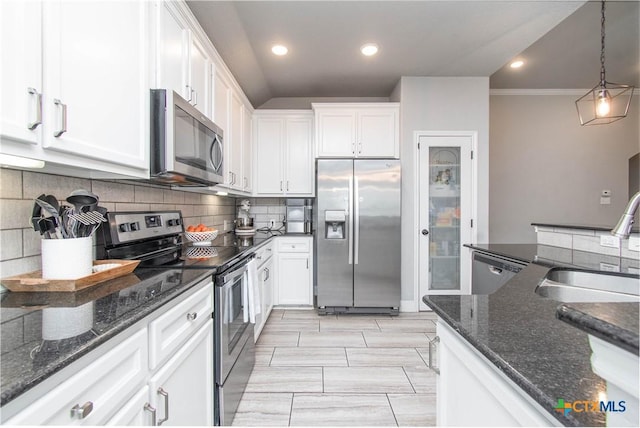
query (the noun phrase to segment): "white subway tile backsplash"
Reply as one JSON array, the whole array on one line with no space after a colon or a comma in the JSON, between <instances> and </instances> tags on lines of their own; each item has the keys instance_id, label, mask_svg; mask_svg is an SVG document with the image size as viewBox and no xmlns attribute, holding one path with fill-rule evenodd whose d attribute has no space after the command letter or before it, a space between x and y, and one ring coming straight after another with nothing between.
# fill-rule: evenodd
<instances>
[{"instance_id":1,"label":"white subway tile backsplash","mask_svg":"<svg viewBox=\"0 0 640 428\"><path fill-rule=\"evenodd\" d=\"M184 203L187 204L195 205L199 205L201 202L200 194L196 193L188 192L184 192Z\"/></svg>"},{"instance_id":2,"label":"white subway tile backsplash","mask_svg":"<svg viewBox=\"0 0 640 428\"><path fill-rule=\"evenodd\" d=\"M560 233L564 233L574 235L593 236L597 233L593 230L582 229L568 228L554 228L554 231Z\"/></svg>"},{"instance_id":3,"label":"white subway tile backsplash","mask_svg":"<svg viewBox=\"0 0 640 428\"><path fill-rule=\"evenodd\" d=\"M134 197L134 201L138 203L164 203L164 189L160 189L149 187L139 186L135 186Z\"/></svg>"},{"instance_id":4,"label":"white subway tile backsplash","mask_svg":"<svg viewBox=\"0 0 640 428\"><path fill-rule=\"evenodd\" d=\"M25 257L30 256L41 255L41 242L42 238L40 234L32 229L22 229L23 255Z\"/></svg>"},{"instance_id":5,"label":"white subway tile backsplash","mask_svg":"<svg viewBox=\"0 0 640 428\"><path fill-rule=\"evenodd\" d=\"M5 199L22 199L22 171L4 168L0 168L0 198Z\"/></svg>"},{"instance_id":6,"label":"white subway tile backsplash","mask_svg":"<svg viewBox=\"0 0 640 428\"><path fill-rule=\"evenodd\" d=\"M138 211L149 210L149 204L139 203L130 203L124 202L126 203L116 203L115 211Z\"/></svg>"},{"instance_id":7,"label":"white subway tile backsplash","mask_svg":"<svg viewBox=\"0 0 640 428\"><path fill-rule=\"evenodd\" d=\"M22 257L23 246L22 235L22 229L9 229L0 231L0 260L4 261L5 260L20 258ZM31 232L35 234L37 232L33 231Z\"/></svg>"},{"instance_id":8,"label":"white subway tile backsplash","mask_svg":"<svg viewBox=\"0 0 640 428\"><path fill-rule=\"evenodd\" d=\"M41 269L41 261L40 256L32 256L18 259L14 259L0 262L0 277L5 277L14 276L34 271Z\"/></svg>"},{"instance_id":9,"label":"white subway tile backsplash","mask_svg":"<svg viewBox=\"0 0 640 428\"><path fill-rule=\"evenodd\" d=\"M184 204L185 197L183 192L182 192L175 190L164 190L164 193L163 200L165 203L178 204Z\"/></svg>"},{"instance_id":10,"label":"white subway tile backsplash","mask_svg":"<svg viewBox=\"0 0 640 428\"><path fill-rule=\"evenodd\" d=\"M62 202L75 190L81 189L88 190L92 190L91 180L80 178L24 171L23 174L23 199L33 199L37 197L41 194L52 194Z\"/></svg>"},{"instance_id":11,"label":"white subway tile backsplash","mask_svg":"<svg viewBox=\"0 0 640 428\"><path fill-rule=\"evenodd\" d=\"M592 236L594 237L587 236L575 235L573 238L573 248L574 250L591 252L603 254L620 257L620 248L615 248L605 247L600 245L600 240L599 236Z\"/></svg>"},{"instance_id":12,"label":"white subway tile backsplash","mask_svg":"<svg viewBox=\"0 0 640 428\"><path fill-rule=\"evenodd\" d=\"M212 205L208 205L207 208L207 215L214 216L219 214L219 206Z\"/></svg>"},{"instance_id":13,"label":"white subway tile backsplash","mask_svg":"<svg viewBox=\"0 0 640 428\"><path fill-rule=\"evenodd\" d=\"M262 206L251 206L250 210L250 214L253 215L260 214L264 214L268 213L268 210L269 208L270 207L261 205Z\"/></svg>"},{"instance_id":14,"label":"white subway tile backsplash","mask_svg":"<svg viewBox=\"0 0 640 428\"><path fill-rule=\"evenodd\" d=\"M566 248L572 248L573 236L569 234L559 233L552 232L540 231L537 235L538 244L547 245Z\"/></svg>"},{"instance_id":15,"label":"white subway tile backsplash","mask_svg":"<svg viewBox=\"0 0 640 428\"><path fill-rule=\"evenodd\" d=\"M33 200L3 199L0 205L0 230L13 229L17 229L31 227L31 220L34 204Z\"/></svg>"},{"instance_id":16,"label":"white subway tile backsplash","mask_svg":"<svg viewBox=\"0 0 640 428\"><path fill-rule=\"evenodd\" d=\"M636 260L640 260L640 252L636 251L629 250L628 245L628 239L621 241L621 257Z\"/></svg>"},{"instance_id":17,"label":"white subway tile backsplash","mask_svg":"<svg viewBox=\"0 0 640 428\"><path fill-rule=\"evenodd\" d=\"M134 185L105 181L96 181L98 180L92 182L92 192L96 194L99 198L101 206L105 206L104 202L134 201Z\"/></svg>"}]
</instances>

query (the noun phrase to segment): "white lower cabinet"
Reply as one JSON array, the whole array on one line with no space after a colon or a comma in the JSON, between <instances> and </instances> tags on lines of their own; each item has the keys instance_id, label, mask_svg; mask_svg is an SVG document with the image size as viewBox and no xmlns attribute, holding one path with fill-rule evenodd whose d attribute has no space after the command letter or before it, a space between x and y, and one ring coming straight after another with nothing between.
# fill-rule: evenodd
<instances>
[{"instance_id":1,"label":"white lower cabinet","mask_svg":"<svg viewBox=\"0 0 640 428\"><path fill-rule=\"evenodd\" d=\"M133 426L161 424L183 426L213 426L213 393L214 389L213 358L213 284L208 278L174 302L168 303L163 314L151 314L148 321L141 321L46 380L28 392L33 399L24 400L21 408L10 411L16 414L2 425L102 425Z\"/></svg>"},{"instance_id":2,"label":"white lower cabinet","mask_svg":"<svg viewBox=\"0 0 640 428\"><path fill-rule=\"evenodd\" d=\"M213 426L213 320L210 319L166 364L159 369L149 382L149 404L155 411L156 423L172 426Z\"/></svg>"},{"instance_id":3,"label":"white lower cabinet","mask_svg":"<svg viewBox=\"0 0 640 428\"><path fill-rule=\"evenodd\" d=\"M433 346L437 347L437 365L433 359L430 366L439 373L437 379L437 426L562 426L559 422L498 369L449 326L439 319L437 330L437 338L430 342L430 354L433 355Z\"/></svg>"},{"instance_id":4,"label":"white lower cabinet","mask_svg":"<svg viewBox=\"0 0 640 428\"><path fill-rule=\"evenodd\" d=\"M277 240L277 284L274 304L280 305L301 306L306 306L313 305L313 251L312 249L313 237L279 237Z\"/></svg>"},{"instance_id":5,"label":"white lower cabinet","mask_svg":"<svg viewBox=\"0 0 640 428\"><path fill-rule=\"evenodd\" d=\"M257 341L273 307L273 303L274 263L273 251L274 243L270 242L256 252L256 260L258 264L257 269L257 274L259 283L260 313L255 316L256 321L254 329L254 340Z\"/></svg>"},{"instance_id":6,"label":"white lower cabinet","mask_svg":"<svg viewBox=\"0 0 640 428\"><path fill-rule=\"evenodd\" d=\"M8 421L5 425L102 425L127 402L127 398L143 384L147 373L147 332L146 328L137 332L78 372L42 397L36 400L24 410Z\"/></svg>"}]
</instances>

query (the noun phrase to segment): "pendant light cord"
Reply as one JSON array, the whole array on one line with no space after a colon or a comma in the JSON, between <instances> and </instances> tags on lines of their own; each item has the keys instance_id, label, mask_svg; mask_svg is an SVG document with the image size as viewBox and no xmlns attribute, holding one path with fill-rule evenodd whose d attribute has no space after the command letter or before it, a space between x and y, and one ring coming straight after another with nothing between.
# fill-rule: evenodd
<instances>
[{"instance_id":1,"label":"pendant light cord","mask_svg":"<svg viewBox=\"0 0 640 428\"><path fill-rule=\"evenodd\" d=\"M600 83L603 88L606 86L605 75L605 0L602 0L601 5L601 54L600 58L601 62L601 66L600 77L601 83Z\"/></svg>"}]
</instances>

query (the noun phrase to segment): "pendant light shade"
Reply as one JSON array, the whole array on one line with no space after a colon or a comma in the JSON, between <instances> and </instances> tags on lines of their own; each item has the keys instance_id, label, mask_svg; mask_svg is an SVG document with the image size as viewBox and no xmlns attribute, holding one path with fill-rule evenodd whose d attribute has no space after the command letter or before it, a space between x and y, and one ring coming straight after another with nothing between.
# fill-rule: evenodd
<instances>
[{"instance_id":1,"label":"pendant light shade","mask_svg":"<svg viewBox=\"0 0 640 428\"><path fill-rule=\"evenodd\" d=\"M634 90L634 86L614 83L606 81L605 74L605 0L601 1L601 60L600 83L575 102L581 125L593 125L608 124L614 122L627 116Z\"/></svg>"}]
</instances>

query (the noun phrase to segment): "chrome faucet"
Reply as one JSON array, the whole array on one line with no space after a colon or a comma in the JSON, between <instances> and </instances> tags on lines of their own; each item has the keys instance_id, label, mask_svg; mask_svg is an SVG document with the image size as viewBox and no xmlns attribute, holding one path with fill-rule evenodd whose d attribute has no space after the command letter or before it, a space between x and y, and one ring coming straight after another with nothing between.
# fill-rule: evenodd
<instances>
[{"instance_id":1,"label":"chrome faucet","mask_svg":"<svg viewBox=\"0 0 640 428\"><path fill-rule=\"evenodd\" d=\"M627 205L624 212L619 220L617 224L611 232L611 234L620 238L624 239L629 237L634 221L634 216L640 204L640 192L637 192L632 196Z\"/></svg>"}]
</instances>

